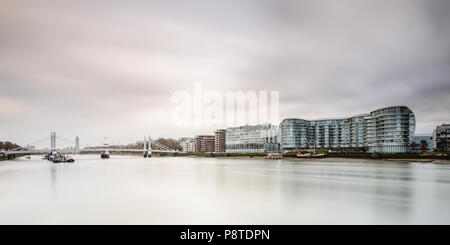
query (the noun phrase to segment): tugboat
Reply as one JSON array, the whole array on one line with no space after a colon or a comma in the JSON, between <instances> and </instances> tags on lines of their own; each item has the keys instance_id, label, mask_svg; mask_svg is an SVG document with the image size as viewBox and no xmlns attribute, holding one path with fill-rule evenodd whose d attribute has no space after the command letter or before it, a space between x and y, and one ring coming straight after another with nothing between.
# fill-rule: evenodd
<instances>
[{"instance_id":1,"label":"tugboat","mask_svg":"<svg viewBox=\"0 0 450 245\"><path fill-rule=\"evenodd\" d=\"M43 159L48 159L46 160L53 161L58 155L58 153L54 150L52 151L48 154L45 154Z\"/></svg>"},{"instance_id":2,"label":"tugboat","mask_svg":"<svg viewBox=\"0 0 450 245\"><path fill-rule=\"evenodd\" d=\"M65 162L75 162L75 160L70 156L66 156L65 158Z\"/></svg>"},{"instance_id":3,"label":"tugboat","mask_svg":"<svg viewBox=\"0 0 450 245\"><path fill-rule=\"evenodd\" d=\"M70 162L74 162L75 160L67 154L61 154L57 156L53 159L53 163Z\"/></svg>"},{"instance_id":4,"label":"tugboat","mask_svg":"<svg viewBox=\"0 0 450 245\"><path fill-rule=\"evenodd\" d=\"M110 158L110 154L109 151L102 151L101 154L101 158L104 159L109 159Z\"/></svg>"},{"instance_id":5,"label":"tugboat","mask_svg":"<svg viewBox=\"0 0 450 245\"><path fill-rule=\"evenodd\" d=\"M106 136L104 139L104 147L106 148L105 150L101 152L101 159L108 159L110 158L110 154L108 150L107 150L109 146L108 142L108 138Z\"/></svg>"},{"instance_id":6,"label":"tugboat","mask_svg":"<svg viewBox=\"0 0 450 245\"><path fill-rule=\"evenodd\" d=\"M47 159L47 160L52 161L56 158L56 154L50 154Z\"/></svg>"}]
</instances>

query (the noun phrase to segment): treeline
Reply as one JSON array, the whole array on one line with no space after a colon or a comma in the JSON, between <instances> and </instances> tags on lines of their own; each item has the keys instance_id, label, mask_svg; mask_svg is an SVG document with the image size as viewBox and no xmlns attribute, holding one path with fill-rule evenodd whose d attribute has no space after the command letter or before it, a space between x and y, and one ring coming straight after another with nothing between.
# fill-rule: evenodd
<instances>
[{"instance_id":1,"label":"treeline","mask_svg":"<svg viewBox=\"0 0 450 245\"><path fill-rule=\"evenodd\" d=\"M9 150L14 149L20 147L20 146L14 143L7 141L0 141L0 149L3 150Z\"/></svg>"},{"instance_id":2,"label":"treeline","mask_svg":"<svg viewBox=\"0 0 450 245\"><path fill-rule=\"evenodd\" d=\"M159 138L155 141L157 142L164 145L168 147L176 150L180 150L181 152L182 148L181 145L178 140L169 138Z\"/></svg>"}]
</instances>

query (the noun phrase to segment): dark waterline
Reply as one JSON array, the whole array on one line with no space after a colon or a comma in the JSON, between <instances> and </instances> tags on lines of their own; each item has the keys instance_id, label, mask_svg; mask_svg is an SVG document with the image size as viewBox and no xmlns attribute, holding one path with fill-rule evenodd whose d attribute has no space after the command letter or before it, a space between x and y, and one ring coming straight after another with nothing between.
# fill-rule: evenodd
<instances>
[{"instance_id":1,"label":"dark waterline","mask_svg":"<svg viewBox=\"0 0 450 245\"><path fill-rule=\"evenodd\" d=\"M35 156L29 160L22 158L11 161L0 162L0 224L450 224L450 165L427 163L415 163L355 161L347 162L318 161L304 162L285 160L189 158L151 158L116 156L104 161L98 156L75 156L76 163L52 164Z\"/></svg>"}]
</instances>

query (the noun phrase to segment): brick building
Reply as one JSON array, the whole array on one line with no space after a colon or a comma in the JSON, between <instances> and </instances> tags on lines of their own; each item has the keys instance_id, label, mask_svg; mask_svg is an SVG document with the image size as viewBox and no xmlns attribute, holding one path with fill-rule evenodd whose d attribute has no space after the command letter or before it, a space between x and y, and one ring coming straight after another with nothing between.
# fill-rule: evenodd
<instances>
[{"instance_id":1,"label":"brick building","mask_svg":"<svg viewBox=\"0 0 450 245\"><path fill-rule=\"evenodd\" d=\"M200 135L195 138L195 152L201 153L204 152L214 152L215 150L215 136L213 135Z\"/></svg>"},{"instance_id":2,"label":"brick building","mask_svg":"<svg viewBox=\"0 0 450 245\"><path fill-rule=\"evenodd\" d=\"M220 129L215 131L215 152L225 152L226 146L225 148L226 140L226 130L222 129Z\"/></svg>"}]
</instances>

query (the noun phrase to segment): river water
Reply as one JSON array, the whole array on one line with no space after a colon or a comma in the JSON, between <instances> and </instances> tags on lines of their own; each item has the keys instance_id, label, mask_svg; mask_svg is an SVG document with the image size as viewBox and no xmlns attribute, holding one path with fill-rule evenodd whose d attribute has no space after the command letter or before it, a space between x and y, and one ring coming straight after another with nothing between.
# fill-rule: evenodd
<instances>
[{"instance_id":1,"label":"river water","mask_svg":"<svg viewBox=\"0 0 450 245\"><path fill-rule=\"evenodd\" d=\"M376 162L348 160L335 161L331 160L311 161L247 159L231 159L164 157L145 158L133 156L114 156L106 160L94 155L75 156L76 163L53 164L36 156L0 162L0 224L450 224L450 165L427 163Z\"/></svg>"}]
</instances>

